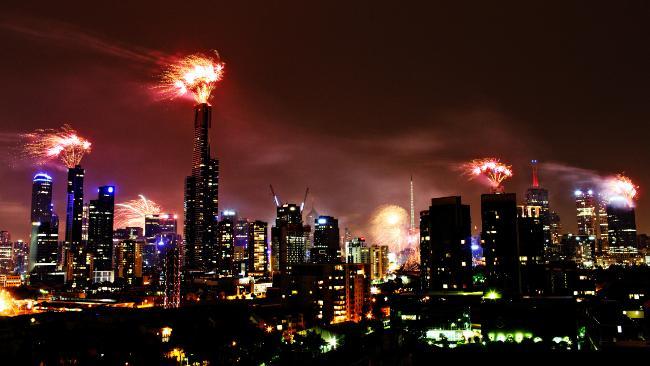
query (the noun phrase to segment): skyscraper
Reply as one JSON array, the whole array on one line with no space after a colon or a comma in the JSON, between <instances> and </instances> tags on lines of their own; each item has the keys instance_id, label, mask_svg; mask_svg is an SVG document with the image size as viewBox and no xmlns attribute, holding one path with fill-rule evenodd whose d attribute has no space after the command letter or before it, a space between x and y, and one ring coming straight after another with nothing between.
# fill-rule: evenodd
<instances>
[{"instance_id":1,"label":"skyscraper","mask_svg":"<svg viewBox=\"0 0 650 366\"><path fill-rule=\"evenodd\" d=\"M113 270L113 232L114 210L115 186L103 186L98 188L98 199L90 201L89 209L88 242L89 253L93 256L93 266L95 271L109 271Z\"/></svg>"},{"instance_id":2,"label":"skyscraper","mask_svg":"<svg viewBox=\"0 0 650 366\"><path fill-rule=\"evenodd\" d=\"M234 230L234 247L233 256L234 274L237 276L242 277L246 276L249 270L248 267L248 247L250 244L250 231L249 226L252 225L246 218L238 218L235 223Z\"/></svg>"},{"instance_id":3,"label":"skyscraper","mask_svg":"<svg viewBox=\"0 0 650 366\"><path fill-rule=\"evenodd\" d=\"M143 242L131 239L125 239L127 240L122 240L115 246L115 272L114 276L116 280L121 279L125 284L132 285L140 284L142 277L142 243Z\"/></svg>"},{"instance_id":4,"label":"skyscraper","mask_svg":"<svg viewBox=\"0 0 650 366\"><path fill-rule=\"evenodd\" d=\"M176 308L180 306L181 294L180 286L181 282L182 265L181 244L182 240L181 236L173 233L157 234L156 241L158 246L161 272L160 280L162 288L164 292L164 297L163 306L166 308Z\"/></svg>"},{"instance_id":5,"label":"skyscraper","mask_svg":"<svg viewBox=\"0 0 650 366\"><path fill-rule=\"evenodd\" d=\"M31 271L38 266L38 272L43 273L51 273L56 271L57 261L58 239L58 217L53 213L52 196L52 189L53 185L51 177L44 173L39 173L34 176L32 184L31 223L31 233L29 255L29 264L28 271Z\"/></svg>"},{"instance_id":6,"label":"skyscraper","mask_svg":"<svg viewBox=\"0 0 650 366\"><path fill-rule=\"evenodd\" d=\"M346 263L358 263L369 264L369 250L366 246L365 238L359 237L353 238L346 242Z\"/></svg>"},{"instance_id":7,"label":"skyscraper","mask_svg":"<svg viewBox=\"0 0 650 366\"><path fill-rule=\"evenodd\" d=\"M88 261L85 245L82 239L83 214L84 184L84 169L78 165L73 168L68 168L66 215L65 242L64 258L66 269L68 282L75 282L75 279L83 277L82 272L86 271L86 265Z\"/></svg>"},{"instance_id":8,"label":"skyscraper","mask_svg":"<svg viewBox=\"0 0 650 366\"><path fill-rule=\"evenodd\" d=\"M467 289L472 286L471 222L469 205L462 205L460 196L433 198L429 210L420 212L420 247L422 288L429 290L458 290Z\"/></svg>"},{"instance_id":9,"label":"skyscraper","mask_svg":"<svg viewBox=\"0 0 650 366\"><path fill-rule=\"evenodd\" d=\"M525 202L526 206L538 206L540 207L538 219L542 226L544 239L544 249L546 250L550 246L552 242L550 217L549 198L548 190L540 187L538 173L537 160L531 160L532 170L532 186L527 189Z\"/></svg>"},{"instance_id":10,"label":"skyscraper","mask_svg":"<svg viewBox=\"0 0 650 366\"><path fill-rule=\"evenodd\" d=\"M160 262L158 255L159 250L156 239L161 234L177 234L177 215L166 213L157 214L147 215L145 218L145 226L144 230L145 242L142 249L143 267L143 275L150 276L154 282L158 272L162 269L158 265Z\"/></svg>"},{"instance_id":11,"label":"skyscraper","mask_svg":"<svg viewBox=\"0 0 650 366\"><path fill-rule=\"evenodd\" d=\"M222 276L233 276L235 271L233 259L234 259L234 230L236 218L235 211L227 210L221 214L221 219L218 223L217 232L217 244L213 260L215 264L216 273Z\"/></svg>"},{"instance_id":12,"label":"skyscraper","mask_svg":"<svg viewBox=\"0 0 650 366\"><path fill-rule=\"evenodd\" d=\"M369 249L369 256L370 276L371 280L376 280L380 281L385 279L388 273L389 260L388 259L389 247L386 245L372 245Z\"/></svg>"},{"instance_id":13,"label":"skyscraper","mask_svg":"<svg viewBox=\"0 0 650 366\"><path fill-rule=\"evenodd\" d=\"M13 253L14 273L18 275L24 274L28 271L29 255L29 245L22 240L17 240L13 242Z\"/></svg>"},{"instance_id":14,"label":"skyscraper","mask_svg":"<svg viewBox=\"0 0 650 366\"><path fill-rule=\"evenodd\" d=\"M341 263L340 239L339 234L338 220L330 216L320 216L315 220L314 227L314 244L310 254L310 263Z\"/></svg>"},{"instance_id":15,"label":"skyscraper","mask_svg":"<svg viewBox=\"0 0 650 366\"><path fill-rule=\"evenodd\" d=\"M609 253L614 255L621 254L632 253L636 251L637 247L637 235L635 215L635 210L633 205L616 200L612 200L607 204L606 208L608 219L608 231Z\"/></svg>"},{"instance_id":16,"label":"skyscraper","mask_svg":"<svg viewBox=\"0 0 650 366\"><path fill-rule=\"evenodd\" d=\"M486 264L486 279L488 287L493 288L511 296L517 296L521 291L519 257L520 253L517 226L517 218L516 195L512 193L497 193L493 194L482 194L481 199L482 229L481 237Z\"/></svg>"},{"instance_id":17,"label":"skyscraper","mask_svg":"<svg viewBox=\"0 0 650 366\"><path fill-rule=\"evenodd\" d=\"M269 274L268 237L268 223L257 220L248 224L249 231L248 248L248 275L255 277L264 277Z\"/></svg>"},{"instance_id":18,"label":"skyscraper","mask_svg":"<svg viewBox=\"0 0 650 366\"><path fill-rule=\"evenodd\" d=\"M213 262L212 257L217 246L216 235L218 215L218 191L219 169L218 160L212 158L209 140L209 129L211 125L211 106L206 103L202 103L195 106L194 127L194 139L192 161L192 174L185 179L185 222L184 233L186 244L186 264L188 270L199 271L212 270Z\"/></svg>"},{"instance_id":19,"label":"skyscraper","mask_svg":"<svg viewBox=\"0 0 650 366\"><path fill-rule=\"evenodd\" d=\"M306 243L307 239L305 234L306 230L302 223L302 219L299 205L287 203L277 207L277 216L275 226L271 229L272 237L272 267L274 271L286 272L292 264L303 263L306 261Z\"/></svg>"},{"instance_id":20,"label":"skyscraper","mask_svg":"<svg viewBox=\"0 0 650 366\"><path fill-rule=\"evenodd\" d=\"M520 252L519 260L520 264L522 293L532 295L541 295L545 286L545 250L549 248L546 241L548 233L544 231L543 217L542 214L543 210L543 206L526 205L518 206L518 236Z\"/></svg>"},{"instance_id":21,"label":"skyscraper","mask_svg":"<svg viewBox=\"0 0 650 366\"><path fill-rule=\"evenodd\" d=\"M53 213L52 200L52 179L47 173L38 173L33 177L32 191L31 214L31 222L49 222Z\"/></svg>"},{"instance_id":22,"label":"skyscraper","mask_svg":"<svg viewBox=\"0 0 650 366\"><path fill-rule=\"evenodd\" d=\"M574 192L576 203L578 230L578 235L596 236L598 228L598 220L596 208L597 206L597 200L594 191L591 189L583 190L579 189Z\"/></svg>"},{"instance_id":23,"label":"skyscraper","mask_svg":"<svg viewBox=\"0 0 650 366\"><path fill-rule=\"evenodd\" d=\"M10 235L8 231L0 231L0 275L8 275L13 274L14 267L13 260L13 244Z\"/></svg>"}]
</instances>

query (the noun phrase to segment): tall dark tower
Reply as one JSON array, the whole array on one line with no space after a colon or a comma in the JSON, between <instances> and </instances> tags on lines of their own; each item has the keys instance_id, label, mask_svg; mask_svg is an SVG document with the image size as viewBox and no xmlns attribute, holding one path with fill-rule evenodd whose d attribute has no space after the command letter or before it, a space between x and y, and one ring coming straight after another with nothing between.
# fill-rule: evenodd
<instances>
[{"instance_id":1,"label":"tall dark tower","mask_svg":"<svg viewBox=\"0 0 650 366\"><path fill-rule=\"evenodd\" d=\"M115 190L115 186L103 186L98 188L98 199L90 201L89 212L88 239L89 252L93 255L93 269L96 271L112 271L113 238L114 204Z\"/></svg>"},{"instance_id":2,"label":"tall dark tower","mask_svg":"<svg viewBox=\"0 0 650 366\"><path fill-rule=\"evenodd\" d=\"M429 210L420 212L420 244L422 288L426 290L464 290L472 287L471 222L469 205L462 204L460 196L433 198Z\"/></svg>"},{"instance_id":3,"label":"tall dark tower","mask_svg":"<svg viewBox=\"0 0 650 366\"><path fill-rule=\"evenodd\" d=\"M341 259L340 238L339 233L338 220L330 216L320 216L315 220L314 239L314 244L310 256L310 262L323 264L332 263L338 263L342 262Z\"/></svg>"},{"instance_id":4,"label":"tall dark tower","mask_svg":"<svg viewBox=\"0 0 650 366\"><path fill-rule=\"evenodd\" d=\"M206 103L202 103L195 106L194 133L194 139L192 161L192 174L186 178L185 187L185 225L184 232L186 243L186 259L187 269L200 271L211 270L211 257L215 249L218 214L218 189L219 167L218 160L211 158L208 132L211 125L211 107Z\"/></svg>"},{"instance_id":5,"label":"tall dark tower","mask_svg":"<svg viewBox=\"0 0 650 366\"><path fill-rule=\"evenodd\" d=\"M82 235L83 197L84 193L83 188L85 170L78 165L77 166L68 170L67 198L66 215L66 223L65 242L71 247L77 246L81 245Z\"/></svg>"},{"instance_id":6,"label":"tall dark tower","mask_svg":"<svg viewBox=\"0 0 650 366\"><path fill-rule=\"evenodd\" d=\"M86 255L85 245L82 241L83 213L83 188L85 171L79 164L73 168L69 168L68 173L65 239L65 263L67 275L67 281L75 283L80 282L76 280L89 275L86 270L88 262Z\"/></svg>"},{"instance_id":7,"label":"tall dark tower","mask_svg":"<svg viewBox=\"0 0 650 366\"><path fill-rule=\"evenodd\" d=\"M519 261L520 253L518 233L516 195L511 193L498 193L494 194L482 194L481 199L482 229L481 237L486 264L487 287L502 291L511 296L517 296L521 293L520 265Z\"/></svg>"}]
</instances>

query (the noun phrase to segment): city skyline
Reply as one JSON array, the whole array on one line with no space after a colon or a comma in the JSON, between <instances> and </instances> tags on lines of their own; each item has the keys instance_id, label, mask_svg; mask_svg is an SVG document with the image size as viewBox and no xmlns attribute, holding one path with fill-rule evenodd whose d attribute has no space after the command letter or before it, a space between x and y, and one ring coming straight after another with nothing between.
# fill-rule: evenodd
<instances>
[{"instance_id":1,"label":"city skyline","mask_svg":"<svg viewBox=\"0 0 650 366\"><path fill-rule=\"evenodd\" d=\"M640 135L631 137L629 130L619 132L632 143L620 143L610 152L590 161L569 152L575 149L593 149L597 146L558 131L600 126L613 120L603 118L593 123L595 111L573 120L575 125L559 127L567 118L559 113L547 123L559 132L551 140L546 129L534 129L536 107L559 108L548 102L557 96L542 92L540 102L520 101L513 93L515 80L508 79L507 86L496 88L497 77L489 78L480 69L484 91L463 93L458 85L449 90L457 97L455 103L439 95L450 82L434 69L423 71L423 62L438 54L406 42L406 51L423 52L415 61L420 81L407 76L413 72L396 67L394 75L387 73L391 61L369 58L378 45L376 38L370 36L349 64L298 51L310 49L301 43L284 49L303 56L307 66L294 65L282 51L268 55L268 64L254 66L285 73L290 66L316 86L300 99L306 82L285 74L281 80L270 79L252 68L249 52L261 52L267 49L242 49L226 38L207 41L211 32L201 33L192 46L202 49L218 48L228 67L226 77L213 96L213 154L221 160L220 205L271 222L274 216L274 205L266 187L272 182L284 201L299 202L305 185L312 188L307 210L312 203L321 213L338 217L341 227L348 227L358 235L367 235L372 211L383 203L409 207L408 178L414 175L416 212L427 208L429 197L463 195L477 218L482 187L467 181L454 170L456 165L470 158L497 155L512 164L515 172L512 181L505 183L506 191L516 193L519 201L531 183L528 161L539 158L541 186L549 190L551 209L560 213L565 233L576 231L572 191L583 186L576 178L592 178L591 169L604 176L625 172L641 185L637 213L639 232L648 232L650 218L643 189L648 183L640 159L625 159L629 156L645 156ZM28 90L44 105L36 114L25 115L19 101L26 99L26 91L17 86L6 98L2 135L4 146L12 144L14 136L38 128L52 128L68 122L93 141L94 152L82 164L89 171L85 188L90 192L104 184L116 185L118 203L144 194L171 212L182 213L182 180L167 179L159 166L187 175L185 164L191 155L191 117L186 112L193 104L183 99L172 103L156 100L150 87L161 66L136 62L118 51L99 50L93 40L116 46L118 50L146 47L168 53L190 50L185 46L169 49L152 36L131 37L128 43L101 21L91 28L71 12L69 16L44 16L36 12L3 20L0 35L12 47L40 47L55 59L45 76L40 65L24 61L32 51L26 49L7 62L30 77L42 77L42 88ZM29 182L38 169L9 161L0 172L9 178L0 195L0 219L16 237L28 238L30 227L22 218L28 212ZM394 99L391 89L371 90L367 73L349 80L344 99L337 90L340 82L324 80L323 65L330 65L349 79L350 73L366 63L398 86L413 86L412 98ZM54 177L55 211L62 216L65 205L61 192L66 178L59 171L44 169ZM339 44L317 29L306 28L334 50L349 50L350 43ZM64 88L75 103L64 103L54 95ZM614 110L624 117L636 110L639 122L644 112L635 108ZM363 34L344 19L337 19L353 34L361 38ZM532 70L518 68L516 63L507 64L520 74L536 77ZM123 121L132 119L144 122L128 124L129 134L122 134ZM104 90L100 103L90 100L95 90ZM404 131L390 134L390 125L399 122ZM153 149L161 149L156 162L147 161ZM80 77L72 76L65 68L74 65ZM458 84L470 84L472 77L459 77ZM257 28L244 36L264 37ZM218 25L222 30L235 25L225 20ZM141 172L152 179L143 182L134 171ZM577 88L582 84L572 79L564 82ZM477 47L475 38L466 33L467 41ZM60 63L58 56L70 58L71 64ZM319 21L322 16L312 9L310 16ZM378 113L376 105L384 105L388 113ZM378 16L384 20L387 9L380 8ZM298 36L289 37L286 42L298 43ZM504 46L504 41L494 40L494 47ZM244 16L235 5L231 13ZM626 35L624 28L611 37ZM394 59L399 66L404 62L399 56ZM15 76L6 75L6 80L15 82ZM371 27L377 22L361 19ZM454 44L444 43L446 49L454 49ZM157 135L153 140L149 135L155 128ZM328 158L332 164L317 163ZM585 56L595 51L587 47ZM508 76L502 69L498 77ZM331 114L340 108L340 116ZM423 90L429 84L434 90ZM605 93L598 87L593 92ZM544 43L548 50L556 48Z\"/></svg>"},{"instance_id":2,"label":"city skyline","mask_svg":"<svg viewBox=\"0 0 650 366\"><path fill-rule=\"evenodd\" d=\"M650 37L649 11L576 5L479 5L285 2L251 6L231 4L176 4L168 16L165 0L154 4L80 5L0 5L0 41L8 52L0 61L0 147L0 326L2 359L12 364L317 365L405 365L425 363L449 353L459 363L494 354L553 352L561 355L650 351L650 199L643 193L650 183L643 164L650 156L644 140L650 114L645 97L650 95L650 50L640 50Z\"/></svg>"}]
</instances>

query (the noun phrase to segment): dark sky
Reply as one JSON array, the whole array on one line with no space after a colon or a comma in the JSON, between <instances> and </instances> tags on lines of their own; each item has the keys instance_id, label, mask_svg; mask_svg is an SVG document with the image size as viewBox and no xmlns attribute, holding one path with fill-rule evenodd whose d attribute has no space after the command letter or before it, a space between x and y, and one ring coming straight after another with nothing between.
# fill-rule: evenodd
<instances>
[{"instance_id":1,"label":"dark sky","mask_svg":"<svg viewBox=\"0 0 650 366\"><path fill-rule=\"evenodd\" d=\"M118 185L118 202L142 193L172 211L182 213L183 180L190 170L193 105L189 100L159 100L151 89L161 66L149 61L157 55L179 55L217 48L227 65L225 78L213 95L214 117L211 134L213 150L221 161L221 208L236 208L245 217L272 220L275 210L267 186L272 183L283 201L300 201L307 185L311 190L311 199L320 213L339 217L341 224L362 236L372 211L381 204L408 205L408 175L415 176L416 210L424 209L433 196L460 194L472 206L474 222L479 223L478 202L486 187L468 180L453 168L463 160L495 155L512 164L517 176L505 185L521 197L530 181L528 163L533 157L543 162L541 181L551 192L551 206L560 212L565 231L576 231L572 193L580 181L624 171L641 186L637 210L640 233L650 230L650 199L644 187L650 187L647 171L650 111L650 4L642 2L610 2L606 7L591 2L526 4L490 2L461 6L372 1L247 1L125 2L22 2L0 4L0 81L0 140L5 158L0 169L0 228L12 231L15 238L28 238L31 179L37 168L8 157L17 135L38 128L57 127L67 122L93 141L94 152L85 158L88 199L94 198L97 186L110 182ZM64 215L65 172L50 169L55 179L56 211Z\"/></svg>"}]
</instances>

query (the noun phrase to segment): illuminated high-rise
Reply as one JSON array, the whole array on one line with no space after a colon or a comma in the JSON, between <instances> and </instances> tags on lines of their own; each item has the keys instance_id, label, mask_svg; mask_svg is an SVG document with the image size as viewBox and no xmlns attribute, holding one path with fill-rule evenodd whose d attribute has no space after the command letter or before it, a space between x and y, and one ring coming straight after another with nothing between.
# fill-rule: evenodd
<instances>
[{"instance_id":1,"label":"illuminated high-rise","mask_svg":"<svg viewBox=\"0 0 650 366\"><path fill-rule=\"evenodd\" d=\"M31 217L31 231L29 255L29 265L28 270L31 271L38 266L38 273L51 273L56 271L57 262L58 240L58 217L53 213L52 196L52 189L53 185L52 178L48 175L44 173L38 173L33 177L32 192Z\"/></svg>"},{"instance_id":2,"label":"illuminated high-rise","mask_svg":"<svg viewBox=\"0 0 650 366\"><path fill-rule=\"evenodd\" d=\"M310 254L310 263L340 263L341 261L340 239L339 234L338 220L330 216L319 216L314 223L314 242Z\"/></svg>"},{"instance_id":3,"label":"illuminated high-rise","mask_svg":"<svg viewBox=\"0 0 650 366\"><path fill-rule=\"evenodd\" d=\"M93 269L96 271L109 271L113 269L112 261L113 251L113 232L114 212L115 186L103 186L98 188L98 199L90 201L89 209L88 240L88 252L93 256Z\"/></svg>"},{"instance_id":4,"label":"illuminated high-rise","mask_svg":"<svg viewBox=\"0 0 650 366\"><path fill-rule=\"evenodd\" d=\"M184 234L186 245L185 251L187 269L193 271L205 271L214 269L213 256L217 246L217 240L216 236L218 220L218 193L219 165L218 160L212 158L209 140L209 130L211 126L212 107L206 103L202 103L195 106L194 127L194 138L192 160L192 174L186 178L184 204L185 217Z\"/></svg>"},{"instance_id":5,"label":"illuminated high-rise","mask_svg":"<svg viewBox=\"0 0 650 366\"><path fill-rule=\"evenodd\" d=\"M181 296L182 256L182 246L181 248L182 239L180 235L174 233L158 234L155 239L158 247L161 272L160 275L160 286L163 291L164 297L163 304L165 308L176 308L180 306Z\"/></svg>"},{"instance_id":6,"label":"illuminated high-rise","mask_svg":"<svg viewBox=\"0 0 650 366\"><path fill-rule=\"evenodd\" d=\"M257 220L248 224L249 231L248 248L248 275L255 277L263 277L268 276L270 270L269 263L268 248L269 250L268 235L268 223Z\"/></svg>"},{"instance_id":7,"label":"illuminated high-rise","mask_svg":"<svg viewBox=\"0 0 650 366\"><path fill-rule=\"evenodd\" d=\"M542 226L544 239L544 249L546 250L552 244L551 225L551 214L549 206L549 194L547 189L540 187L538 173L537 160L532 160L532 185L526 192L525 202L526 206L536 206L540 207L539 212L539 217L538 219Z\"/></svg>"},{"instance_id":8,"label":"illuminated high-rise","mask_svg":"<svg viewBox=\"0 0 650 366\"><path fill-rule=\"evenodd\" d=\"M121 281L123 284L134 285L140 284L143 276L142 269L142 243L144 242L130 239L126 239L119 242L114 248L115 256L115 261L114 276L117 281Z\"/></svg>"},{"instance_id":9,"label":"illuminated high-rise","mask_svg":"<svg viewBox=\"0 0 650 366\"><path fill-rule=\"evenodd\" d=\"M388 260L389 247L386 245L373 245L369 247L369 258L370 276L371 280L385 280L388 274L389 258Z\"/></svg>"},{"instance_id":10,"label":"illuminated high-rise","mask_svg":"<svg viewBox=\"0 0 650 366\"><path fill-rule=\"evenodd\" d=\"M0 275L8 275L13 274L14 267L13 262L13 244L9 232L5 231L0 231Z\"/></svg>"},{"instance_id":11,"label":"illuminated high-rise","mask_svg":"<svg viewBox=\"0 0 650 366\"><path fill-rule=\"evenodd\" d=\"M245 218L239 218L235 221L234 232L234 245L233 256L234 274L240 277L246 276L249 270L248 267L249 262L248 257L249 253L248 248L250 244L250 227L252 224Z\"/></svg>"},{"instance_id":12,"label":"illuminated high-rise","mask_svg":"<svg viewBox=\"0 0 650 366\"><path fill-rule=\"evenodd\" d=\"M272 228L271 232L272 240L272 268L274 272L278 271L284 273L290 269L291 265L306 262L306 244L307 240L305 227L303 226L300 208L298 205L288 203L277 207L277 216L275 224Z\"/></svg>"},{"instance_id":13,"label":"illuminated high-rise","mask_svg":"<svg viewBox=\"0 0 650 366\"><path fill-rule=\"evenodd\" d=\"M31 214L31 222L49 222L53 213L52 198L52 177L45 173L38 173L33 177L32 191Z\"/></svg>"},{"instance_id":14,"label":"illuminated high-rise","mask_svg":"<svg viewBox=\"0 0 650 366\"><path fill-rule=\"evenodd\" d=\"M595 236L597 235L598 226L597 203L596 195L592 189L577 189L574 193L576 203L578 230L578 235Z\"/></svg>"},{"instance_id":15,"label":"illuminated high-rise","mask_svg":"<svg viewBox=\"0 0 650 366\"><path fill-rule=\"evenodd\" d=\"M222 213L222 215L217 227L217 244L213 259L214 267L216 269L216 273L221 276L233 276L235 271L234 260L234 243L235 237L234 230L236 218L235 211L227 210Z\"/></svg>"},{"instance_id":16,"label":"illuminated high-rise","mask_svg":"<svg viewBox=\"0 0 650 366\"><path fill-rule=\"evenodd\" d=\"M159 213L145 216L145 226L144 231L145 241L142 248L143 268L143 274L148 276L157 277L157 273L161 270L158 265L160 262L158 255L159 249L156 241L156 237L162 234L177 234L177 216L169 213Z\"/></svg>"}]
</instances>

